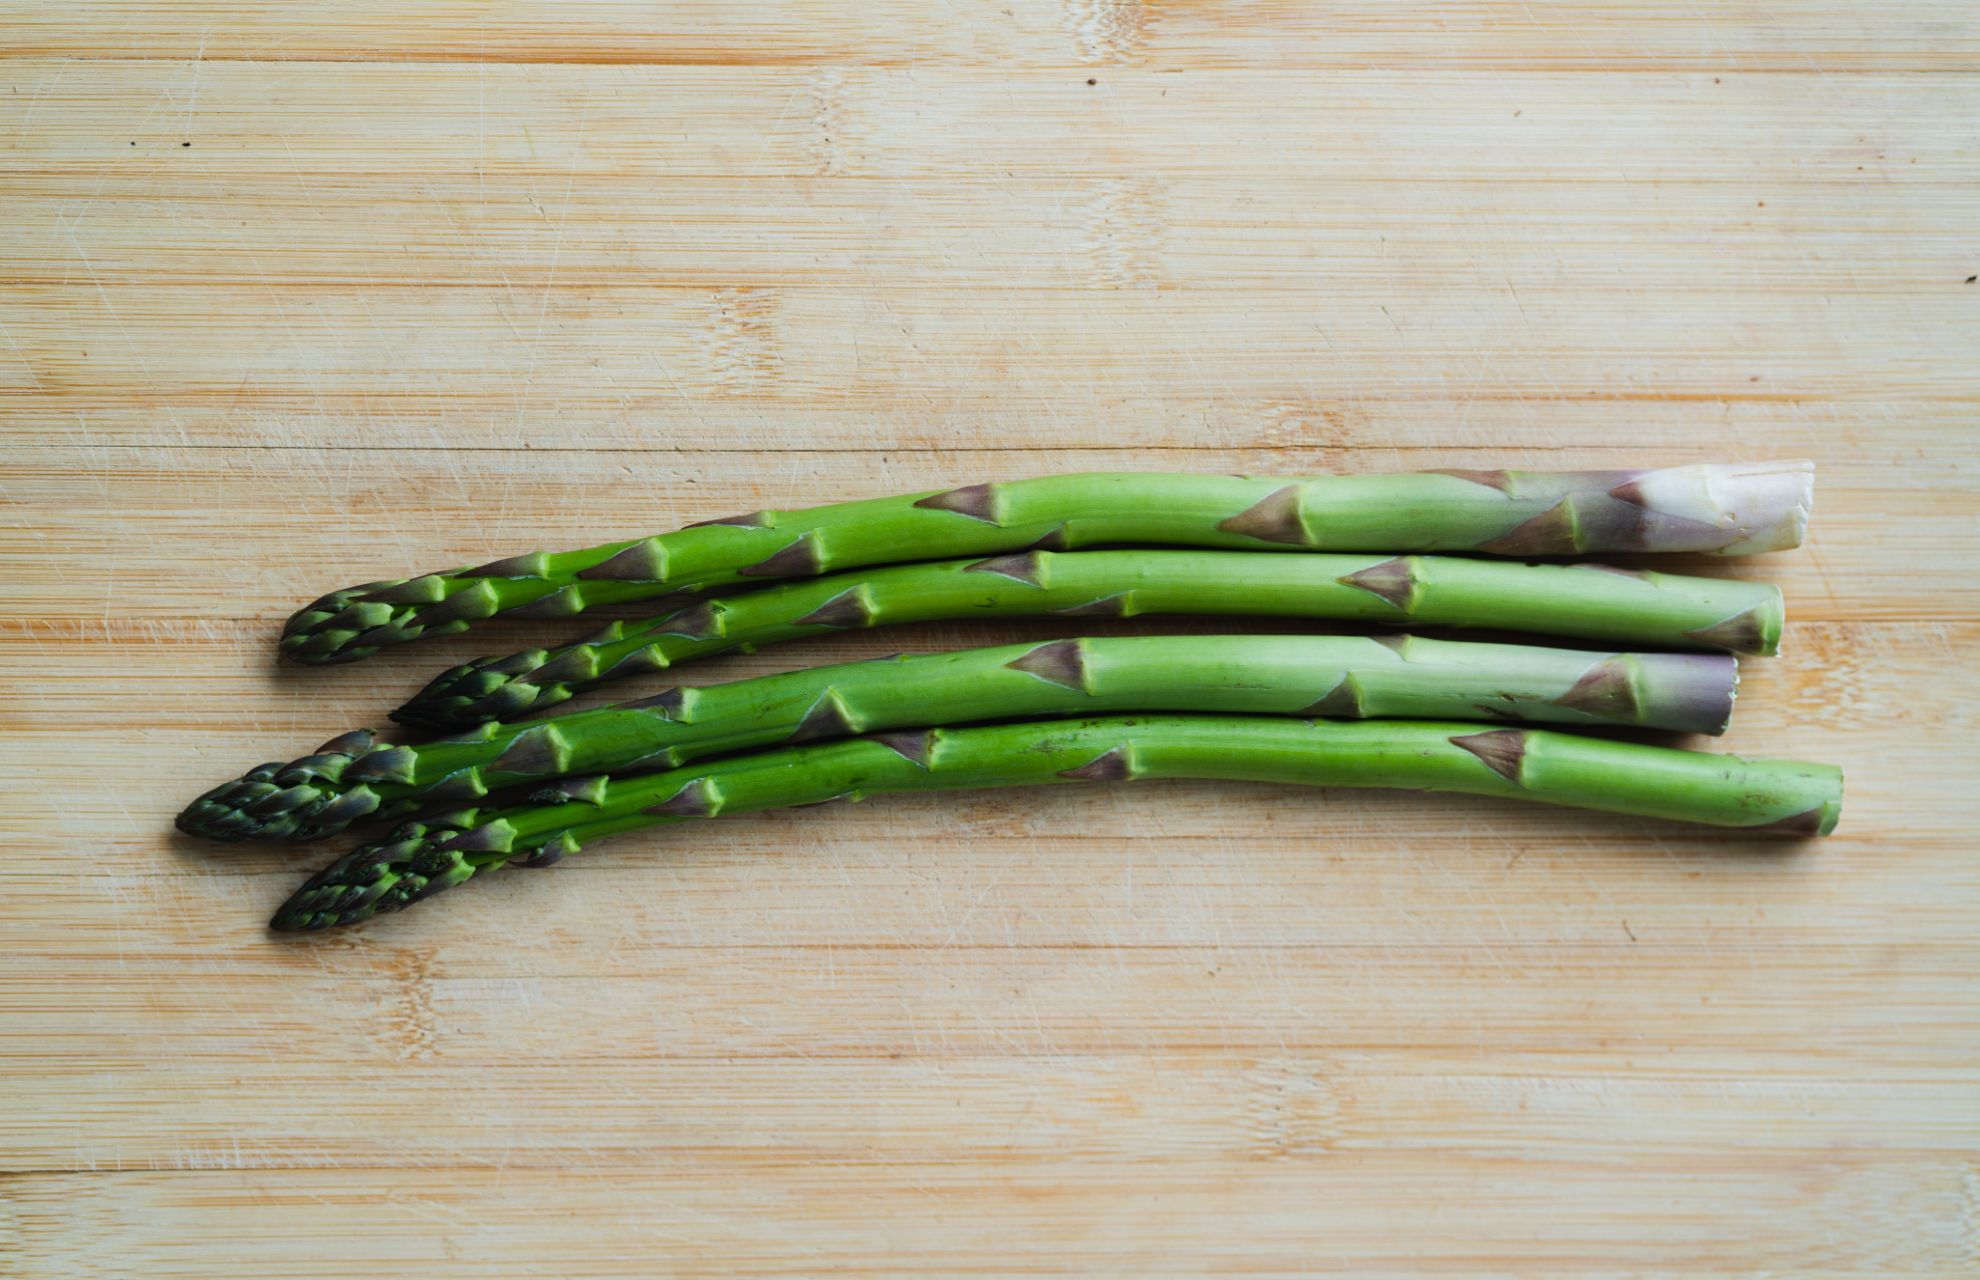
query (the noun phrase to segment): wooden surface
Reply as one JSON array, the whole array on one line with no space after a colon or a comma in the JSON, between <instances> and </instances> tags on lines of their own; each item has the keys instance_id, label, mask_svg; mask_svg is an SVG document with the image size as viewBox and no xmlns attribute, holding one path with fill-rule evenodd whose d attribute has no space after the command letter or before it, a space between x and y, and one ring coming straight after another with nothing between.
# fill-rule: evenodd
<instances>
[{"instance_id":1,"label":"wooden surface","mask_svg":"<svg viewBox=\"0 0 1980 1280\"><path fill-rule=\"evenodd\" d=\"M885 1275L1973 1275L1980 1265L1980 859L1975 858L1980 418L1980 14L1969 0L1578 4L1095 0L458 3L0 2L0 778L0 1275L46 1277ZM497 627L333 672L280 670L269 660L278 621L305 596L366 578L646 532L711 515L1080 467L1255 471L1599 465L1778 456L1815 457L1821 490L1809 547L1728 570L1781 580L1792 610L1785 657L1749 663L1732 749L1841 762L1851 788L1840 835L1816 847L1765 850L1680 828L1478 802L1203 785L884 802L612 842L548 874L510 873L374 927L296 943L264 934L267 913L330 849L214 848L168 835L170 814L208 783L370 720L438 665L557 632ZM1067 633L1043 624L926 627L706 663L709 680L867 654Z\"/></svg>"}]
</instances>

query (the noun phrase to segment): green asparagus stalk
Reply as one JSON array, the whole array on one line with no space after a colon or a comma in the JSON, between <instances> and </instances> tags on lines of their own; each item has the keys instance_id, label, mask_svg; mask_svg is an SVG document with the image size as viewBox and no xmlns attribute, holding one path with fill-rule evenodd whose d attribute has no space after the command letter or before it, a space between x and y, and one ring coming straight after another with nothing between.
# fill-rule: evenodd
<instances>
[{"instance_id":1,"label":"green asparagus stalk","mask_svg":"<svg viewBox=\"0 0 1980 1280\"><path fill-rule=\"evenodd\" d=\"M916 725L1127 711L1196 711L1363 717L1513 720L1639 726L1716 734L1727 725L1736 683L1736 659L1720 654L1614 654L1428 640L1416 637L1142 636L1065 640L828 666L698 688L677 687L643 700L523 725L492 724L424 745L382 743L365 730L345 735L290 765L265 765L195 801L178 819L182 831L219 838L318 838L367 816L401 817L424 803L470 804L494 789L568 775L674 767L691 758L764 746Z\"/></svg>"},{"instance_id":2,"label":"green asparagus stalk","mask_svg":"<svg viewBox=\"0 0 1980 1280\"><path fill-rule=\"evenodd\" d=\"M1675 576L1590 565L1536 565L1436 557L1282 556L1243 552L1139 550L1071 553L1028 552L987 560L901 565L794 583L697 603L644 622L614 622L592 637L564 647L475 660L440 675L391 716L400 723L444 730L513 718L566 701L585 689L707 655L848 629L950 618L1036 615L1249 614L1527 630L1654 648L1720 649L1762 654L1775 652L1782 623L1781 592L1769 584Z\"/></svg>"},{"instance_id":3,"label":"green asparagus stalk","mask_svg":"<svg viewBox=\"0 0 1980 1280\"><path fill-rule=\"evenodd\" d=\"M1490 729L1460 723L1304 721L1272 718L1159 716L906 731L759 753L646 776L570 778L533 795L524 807L465 810L412 822L334 862L286 901L271 923L279 931L314 931L393 912L505 864L545 866L604 836L666 823L904 791L1002 787L1066 782L1189 778L1326 786L1384 787L1484 795L1795 836L1828 834L1840 815L1841 773L1831 766L1696 753L1540 730Z\"/></svg>"},{"instance_id":4,"label":"green asparagus stalk","mask_svg":"<svg viewBox=\"0 0 1980 1280\"><path fill-rule=\"evenodd\" d=\"M808 577L875 564L1097 545L1143 543L1270 551L1464 551L1519 558L1614 552L1690 552L1737 555L1791 547L1801 538L1812 494L1809 463L1782 463L1572 473L1465 471L1292 480L1156 473L1099 473L1057 476L788 511L759 511L662 535L572 551L519 555L476 567L363 585L324 595L288 620L281 652L307 663L350 662L391 644L458 632L495 615L563 617L600 605L767 579Z\"/></svg>"}]
</instances>

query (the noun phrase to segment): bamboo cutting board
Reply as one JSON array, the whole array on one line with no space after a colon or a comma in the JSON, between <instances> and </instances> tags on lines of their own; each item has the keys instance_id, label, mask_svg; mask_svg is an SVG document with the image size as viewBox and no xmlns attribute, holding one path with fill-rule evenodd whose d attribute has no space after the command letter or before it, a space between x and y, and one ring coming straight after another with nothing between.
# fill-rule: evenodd
<instances>
[{"instance_id":1,"label":"bamboo cutting board","mask_svg":"<svg viewBox=\"0 0 1980 1280\"><path fill-rule=\"evenodd\" d=\"M942 1275L1973 1275L1980 1267L1980 859L1974 857L1980 533L1980 12L1967 0L1696 5L1095 0L458 3L0 0L0 778L0 1274L39 1277ZM269 910L335 848L210 847L169 834L170 815L210 782L371 721L439 665L559 634L505 626L324 672L272 664L279 619L317 592L368 578L645 533L729 512L1075 469L1250 471L1603 466L1800 456L1819 461L1816 531L1805 550L1712 569L1782 581L1792 614L1784 657L1748 663L1731 750L1837 761L1850 775L1842 831L1818 846L1759 849L1706 832L1477 801L1203 785L906 799L617 839L547 874L510 873L367 928L295 942L262 931ZM705 663L693 679L1073 632L1045 623L907 628Z\"/></svg>"}]
</instances>

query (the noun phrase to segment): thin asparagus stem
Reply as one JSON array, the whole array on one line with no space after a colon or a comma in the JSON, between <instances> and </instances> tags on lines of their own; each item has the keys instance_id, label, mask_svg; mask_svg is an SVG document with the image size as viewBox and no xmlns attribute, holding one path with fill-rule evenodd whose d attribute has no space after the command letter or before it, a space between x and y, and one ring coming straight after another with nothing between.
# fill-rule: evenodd
<instances>
[{"instance_id":1,"label":"thin asparagus stem","mask_svg":"<svg viewBox=\"0 0 1980 1280\"><path fill-rule=\"evenodd\" d=\"M1002 787L1066 782L1191 778L1325 786L1387 787L1501 797L1794 836L1828 834L1839 819L1842 779L1833 766L1690 752L1548 731L1402 721L1339 722L1259 717L1152 716L952 729L916 729L740 756L647 776L567 778L518 807L467 810L412 822L334 862L293 894L271 921L277 931L313 931L394 912L504 864L547 865L607 835L668 823L903 791Z\"/></svg>"},{"instance_id":2,"label":"thin asparagus stem","mask_svg":"<svg viewBox=\"0 0 1980 1280\"><path fill-rule=\"evenodd\" d=\"M820 667L699 688L678 687L639 701L522 725L493 724L424 745L382 743L366 730L342 736L290 765L264 765L198 799L178 818L182 831L218 838L317 838L365 816L401 817L423 804L470 804L494 789L568 775L673 767L698 756L911 725L1126 711L1188 711L1605 724L1717 733L1729 720L1737 677L1735 658L1700 654L1603 654L1524 646L1435 641L1414 637L1140 636L1066 640Z\"/></svg>"},{"instance_id":3,"label":"thin asparagus stem","mask_svg":"<svg viewBox=\"0 0 1980 1280\"><path fill-rule=\"evenodd\" d=\"M1782 624L1781 592L1769 584L1660 574L1594 565L1540 565L1422 556L1274 555L1248 552L1137 550L1058 553L1035 551L979 561L964 560L871 569L699 602L646 621L612 623L594 636L566 646L475 660L445 672L391 715L396 722L453 730L555 706L590 688L712 654L849 629L938 619L1038 615L1249 614L1535 631L1647 647L1774 653Z\"/></svg>"},{"instance_id":4,"label":"thin asparagus stem","mask_svg":"<svg viewBox=\"0 0 1980 1280\"><path fill-rule=\"evenodd\" d=\"M1811 466L1800 462L1570 473L1474 471L1288 479L1154 473L1096 473L1038 478L790 511L764 511L581 550L513 556L477 567L360 585L323 596L291 617L280 643L283 654L306 663L350 662L389 645L458 632L496 615L564 617L594 606L754 581L811 576L878 564L1022 551L1142 543L1263 551L1462 551L1521 558L1616 552L1689 552L1736 556L1790 547L1802 537L1811 500Z\"/></svg>"}]
</instances>

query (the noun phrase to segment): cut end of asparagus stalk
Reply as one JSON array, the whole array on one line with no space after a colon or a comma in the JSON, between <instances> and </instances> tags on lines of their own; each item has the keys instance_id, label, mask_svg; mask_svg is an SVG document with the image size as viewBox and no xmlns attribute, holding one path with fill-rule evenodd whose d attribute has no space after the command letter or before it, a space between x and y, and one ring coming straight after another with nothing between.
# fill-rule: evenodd
<instances>
[{"instance_id":1,"label":"cut end of asparagus stalk","mask_svg":"<svg viewBox=\"0 0 1980 1280\"><path fill-rule=\"evenodd\" d=\"M1738 693L1739 671L1737 659L1729 655L1666 654L1645 656L1643 660L1658 667L1658 684L1679 709L1671 716L1679 731L1718 736L1729 728Z\"/></svg>"},{"instance_id":2,"label":"cut end of asparagus stalk","mask_svg":"<svg viewBox=\"0 0 1980 1280\"><path fill-rule=\"evenodd\" d=\"M1730 655L1682 654L1618 654L1594 662L1554 705L1587 716L1590 723L1650 725L1675 732L1720 735L1729 727L1738 685L1738 661Z\"/></svg>"},{"instance_id":3,"label":"cut end of asparagus stalk","mask_svg":"<svg viewBox=\"0 0 1980 1280\"><path fill-rule=\"evenodd\" d=\"M1785 620L1784 600L1779 589L1763 584L1751 584L1764 593L1764 597L1751 606L1709 625L1684 631L1683 638L1701 647L1720 649L1736 654L1771 656L1777 654Z\"/></svg>"},{"instance_id":4,"label":"cut end of asparagus stalk","mask_svg":"<svg viewBox=\"0 0 1980 1280\"><path fill-rule=\"evenodd\" d=\"M1813 504L1813 463L1805 459L1774 464L1753 464L1728 470L1734 472L1734 483L1740 486L1743 496L1732 504L1737 525L1752 531L1744 541L1731 545L1723 554L1751 554L1796 548L1804 540Z\"/></svg>"},{"instance_id":5,"label":"cut end of asparagus stalk","mask_svg":"<svg viewBox=\"0 0 1980 1280\"><path fill-rule=\"evenodd\" d=\"M1794 548L1803 541L1813 501L1813 463L1806 460L1683 467L1647 472L1612 492L1613 496L1667 516L1711 526L1718 531L1717 545L1694 548L1721 556L1740 556ZM1691 550L1680 542L1668 549Z\"/></svg>"}]
</instances>

